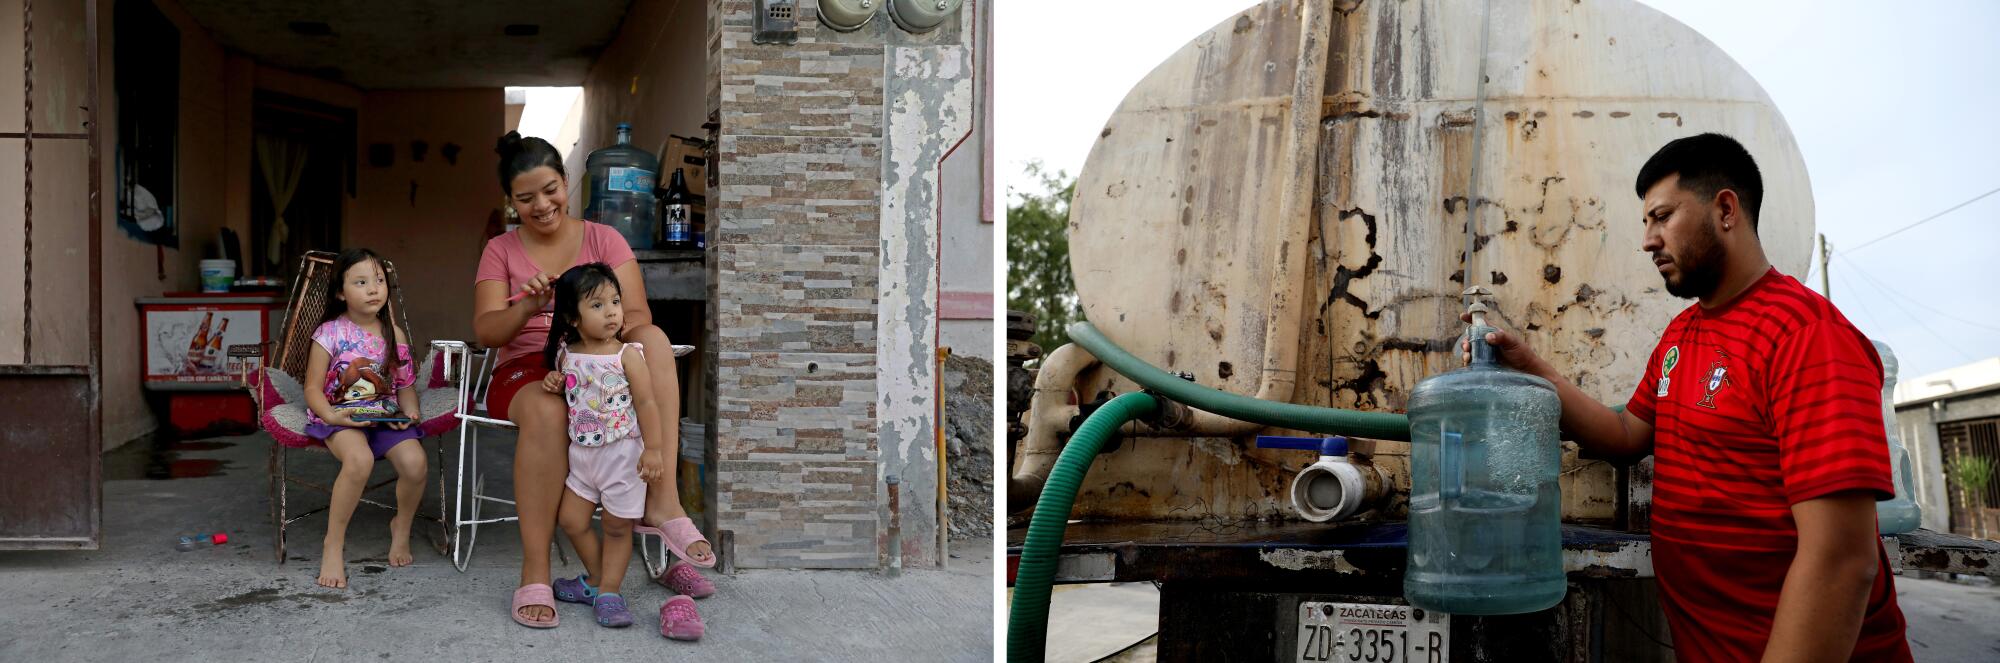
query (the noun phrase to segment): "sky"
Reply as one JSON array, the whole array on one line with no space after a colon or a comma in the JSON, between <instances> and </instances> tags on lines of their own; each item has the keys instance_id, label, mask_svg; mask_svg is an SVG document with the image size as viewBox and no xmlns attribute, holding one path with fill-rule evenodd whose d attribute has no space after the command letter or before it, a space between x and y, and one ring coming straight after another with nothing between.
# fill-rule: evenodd
<instances>
[{"instance_id":1,"label":"sky","mask_svg":"<svg viewBox=\"0 0 2000 663\"><path fill-rule=\"evenodd\" d=\"M1707 36L1758 80L1788 122L1809 170L1816 210L1816 229L1833 245L1832 300L1863 332L1896 350L1903 380L2000 355L2000 192L1879 241L1874 240L2000 187L2000 38L2000 2L1925 0L1891 4L1838 0L1646 0L1653 7ZM1081 168L1094 138L1128 90L1159 63L1199 34L1256 3L1249 0L1151 0L1137 13L1125 2L1009 0L995 5L995 89L996 169L1002 189L1033 191L1039 185L1023 171L1031 160L1074 174ZM1812 275L1797 275L1816 289L1820 279L1816 260Z\"/></svg>"},{"instance_id":2,"label":"sky","mask_svg":"<svg viewBox=\"0 0 2000 663\"><path fill-rule=\"evenodd\" d=\"M560 133L563 122L576 99L582 92L582 87L527 87L523 88L509 88L509 91L520 90L525 92L526 98L518 130L523 136L542 137L553 142ZM567 159L571 145L553 145Z\"/></svg>"}]
</instances>

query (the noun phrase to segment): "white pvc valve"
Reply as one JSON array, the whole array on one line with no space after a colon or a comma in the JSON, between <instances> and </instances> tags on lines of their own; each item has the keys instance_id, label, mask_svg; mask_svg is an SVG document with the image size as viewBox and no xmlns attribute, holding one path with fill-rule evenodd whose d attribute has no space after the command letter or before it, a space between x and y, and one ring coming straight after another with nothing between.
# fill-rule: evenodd
<instances>
[{"instance_id":1,"label":"white pvc valve","mask_svg":"<svg viewBox=\"0 0 2000 663\"><path fill-rule=\"evenodd\" d=\"M851 32L862 27L872 20L877 13L876 0L820 0L818 4L818 17L823 24L837 32Z\"/></svg>"},{"instance_id":2,"label":"white pvc valve","mask_svg":"<svg viewBox=\"0 0 2000 663\"><path fill-rule=\"evenodd\" d=\"M1348 519L1360 511L1369 491L1361 469L1348 461L1345 456L1320 456L1318 461L1300 471L1292 483L1291 498L1295 510L1306 520L1318 523Z\"/></svg>"},{"instance_id":3,"label":"white pvc valve","mask_svg":"<svg viewBox=\"0 0 2000 663\"><path fill-rule=\"evenodd\" d=\"M937 28L950 16L958 11L964 0L889 0L889 13L893 21L905 30L914 33L925 33Z\"/></svg>"}]
</instances>

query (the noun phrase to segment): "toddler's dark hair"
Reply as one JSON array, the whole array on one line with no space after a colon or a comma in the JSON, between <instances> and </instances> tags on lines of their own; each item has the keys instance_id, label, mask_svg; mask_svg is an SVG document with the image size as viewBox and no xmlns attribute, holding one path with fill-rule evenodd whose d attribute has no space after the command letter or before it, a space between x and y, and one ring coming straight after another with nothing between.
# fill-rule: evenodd
<instances>
[{"instance_id":1,"label":"toddler's dark hair","mask_svg":"<svg viewBox=\"0 0 2000 663\"><path fill-rule=\"evenodd\" d=\"M622 290L612 269L604 263L594 262L576 266L563 273L554 284L555 295L553 319L544 352L545 367L550 371L561 370L557 362L560 351L569 344L582 341L582 337L576 325L580 315L580 305L583 298L608 283L614 290L622 295Z\"/></svg>"}]
</instances>

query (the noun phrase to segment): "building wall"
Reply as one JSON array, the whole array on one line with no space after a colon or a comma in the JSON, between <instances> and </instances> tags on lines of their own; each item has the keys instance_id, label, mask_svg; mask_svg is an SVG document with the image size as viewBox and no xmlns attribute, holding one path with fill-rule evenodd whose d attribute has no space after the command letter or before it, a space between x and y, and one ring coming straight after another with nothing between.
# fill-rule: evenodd
<instances>
[{"instance_id":1,"label":"building wall","mask_svg":"<svg viewBox=\"0 0 2000 663\"><path fill-rule=\"evenodd\" d=\"M504 199L497 180L498 155L492 149L505 124L504 91L499 88L443 90L375 91L364 94L358 119L358 148L364 152L374 142L396 145L396 159L391 166L376 169L361 161L355 201L342 226L346 247L368 247L396 263L414 340L470 339L474 277L485 240L483 232L490 213ZM429 145L423 162L413 161L411 143L420 140ZM449 143L460 147L455 164L446 160L440 150Z\"/></svg>"},{"instance_id":2,"label":"building wall","mask_svg":"<svg viewBox=\"0 0 2000 663\"><path fill-rule=\"evenodd\" d=\"M126 236L117 226L114 195L109 195L115 164L108 154L102 160L101 176L107 191L100 202L103 227L102 278L102 409L104 444L109 449L158 427L140 386L140 327L134 299L198 288L197 262L216 250L217 236L227 217L225 204L227 100L224 50L195 20L171 0L156 0L155 4L180 30L180 92L177 189L179 247L161 250ZM116 72L113 63L115 2L103 0L99 3L101 123L108 128L118 126L115 93ZM37 3L38 14L54 3ZM106 136L107 153L116 137Z\"/></svg>"},{"instance_id":3,"label":"building wall","mask_svg":"<svg viewBox=\"0 0 2000 663\"><path fill-rule=\"evenodd\" d=\"M745 0L710 0L710 14L718 17L719 135L718 189L710 193L711 310L716 422L710 433L716 458L718 528L734 532L733 556L738 567L791 566L873 568L881 565L876 356L884 44L876 30L844 35L823 30L802 6L797 45L752 44L752 3Z\"/></svg>"},{"instance_id":4,"label":"building wall","mask_svg":"<svg viewBox=\"0 0 2000 663\"><path fill-rule=\"evenodd\" d=\"M954 355L980 357L992 363L994 343L994 280L996 229L990 207L992 190L989 110L991 47L985 38L991 31L991 3L974 3L980 22L972 41L975 102L972 133L946 158L943 167L943 212L939 259L944 300L940 306L940 344L951 349Z\"/></svg>"},{"instance_id":5,"label":"building wall","mask_svg":"<svg viewBox=\"0 0 2000 663\"><path fill-rule=\"evenodd\" d=\"M17 0L0 0L0 75L0 92L8 101L0 112L0 364L79 365L88 364L88 308L79 305L87 296L87 141L82 138L86 84L86 43L81 2L37 8L34 23L33 115L28 117L22 103L25 60L21 3ZM29 228L32 224L32 276L28 272ZM32 155L24 134L33 125ZM32 318L33 331L25 329Z\"/></svg>"},{"instance_id":6,"label":"building wall","mask_svg":"<svg viewBox=\"0 0 2000 663\"><path fill-rule=\"evenodd\" d=\"M104 227L102 260L103 414L105 447L116 447L159 426L139 383L139 318L133 299L198 288L197 261L218 254L218 231L226 226L249 239L253 91L263 89L359 110L361 146L378 137L404 145L396 167L361 170L358 197L345 201L349 245L368 243L392 257L412 256L401 264L406 284L421 284L406 295L419 339L469 336L471 281L487 211L498 201L491 144L504 120L500 89L365 94L348 86L272 69L228 53L172 0L154 2L180 30L180 96L177 161L179 245L162 249L130 238L117 228L113 196L100 200ZM43 2L36 5L35 232L34 363L81 364L88 362L88 308L75 303L87 297L87 141L63 136L83 133L87 64L82 2ZM0 364L22 360L22 278L0 279ZM0 90L21 87L20 0L0 0ZM99 0L101 123L115 127L114 1ZM21 138L0 137L0 193L0 198L18 202L24 161ZM0 264L21 265L23 206L0 204ZM0 133L22 132L21 105L0 107ZM432 143L426 164L409 164L407 144L414 137ZM457 166L448 166L437 150L448 141L463 146ZM103 182L112 182L114 162L107 154L100 165ZM418 184L416 202L410 198L410 183Z\"/></svg>"},{"instance_id":7,"label":"building wall","mask_svg":"<svg viewBox=\"0 0 2000 663\"><path fill-rule=\"evenodd\" d=\"M590 69L581 98L582 112L574 147L568 147L566 167L569 173L574 212L580 213L585 202L583 172L589 152L614 143L617 123L631 124L634 144L660 158L662 145L670 135L705 137L702 125L709 112L704 102L706 69L707 9L705 0L638 0L632 4L617 36ZM663 168L661 185L671 171ZM560 137L543 137L554 142Z\"/></svg>"},{"instance_id":8,"label":"building wall","mask_svg":"<svg viewBox=\"0 0 2000 663\"><path fill-rule=\"evenodd\" d=\"M797 44L754 44L752 1L710 0L710 65L716 69L708 100L720 119L716 190L710 192L711 333L714 381L717 528L733 532L736 565L875 568L889 556L887 520L900 518L904 565L937 564L936 360L939 296L939 160L970 127L972 71L964 38L973 12L961 12L959 21L922 36L905 33L883 15L854 33L836 33L818 24L814 3L801 3ZM889 514L885 478L900 477L902 512Z\"/></svg>"},{"instance_id":9,"label":"building wall","mask_svg":"<svg viewBox=\"0 0 2000 663\"><path fill-rule=\"evenodd\" d=\"M1904 444L1909 448L1912 458L1912 471L1916 485L1913 490L1920 506L1922 527L1940 532L1949 532L1949 514L1938 424L1956 421L2000 417L2000 391L1982 391L1954 398L1949 396L1931 402L1900 404L1896 407L1897 424Z\"/></svg>"}]
</instances>

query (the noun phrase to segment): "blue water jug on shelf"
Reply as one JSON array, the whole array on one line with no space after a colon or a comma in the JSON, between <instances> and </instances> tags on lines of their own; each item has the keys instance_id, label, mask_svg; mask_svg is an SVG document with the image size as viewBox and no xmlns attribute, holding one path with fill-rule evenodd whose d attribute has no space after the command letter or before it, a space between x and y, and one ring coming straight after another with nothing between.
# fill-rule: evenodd
<instances>
[{"instance_id":1,"label":"blue water jug on shelf","mask_svg":"<svg viewBox=\"0 0 2000 663\"><path fill-rule=\"evenodd\" d=\"M1466 290L1474 323L1470 331L1471 365L1422 380L1412 392L1408 411L1411 429L1411 481L1408 558L1404 587L1406 599L1414 606L1451 614L1480 615L1520 614L1542 610L1560 603L1566 593L1560 534L1560 402L1553 385L1544 379L1501 366L1483 335L1494 330L1485 321L1484 287Z\"/></svg>"},{"instance_id":2,"label":"blue water jug on shelf","mask_svg":"<svg viewBox=\"0 0 2000 663\"><path fill-rule=\"evenodd\" d=\"M1908 450L1901 440L1893 404L1893 392L1897 383L1898 361L1890 347L1879 341L1872 341L1883 365L1882 413L1891 463L1894 497L1890 500L1877 502L1878 532L1883 535L1901 534L1919 528L1921 517L1921 508L1911 497L1913 479Z\"/></svg>"},{"instance_id":3,"label":"blue water jug on shelf","mask_svg":"<svg viewBox=\"0 0 2000 663\"><path fill-rule=\"evenodd\" d=\"M586 160L589 197L584 214L585 218L610 226L618 231L633 249L653 249L658 231L655 191L659 169L658 159L653 155L632 145L630 124L620 123L617 127L616 141L614 145L593 151Z\"/></svg>"}]
</instances>

